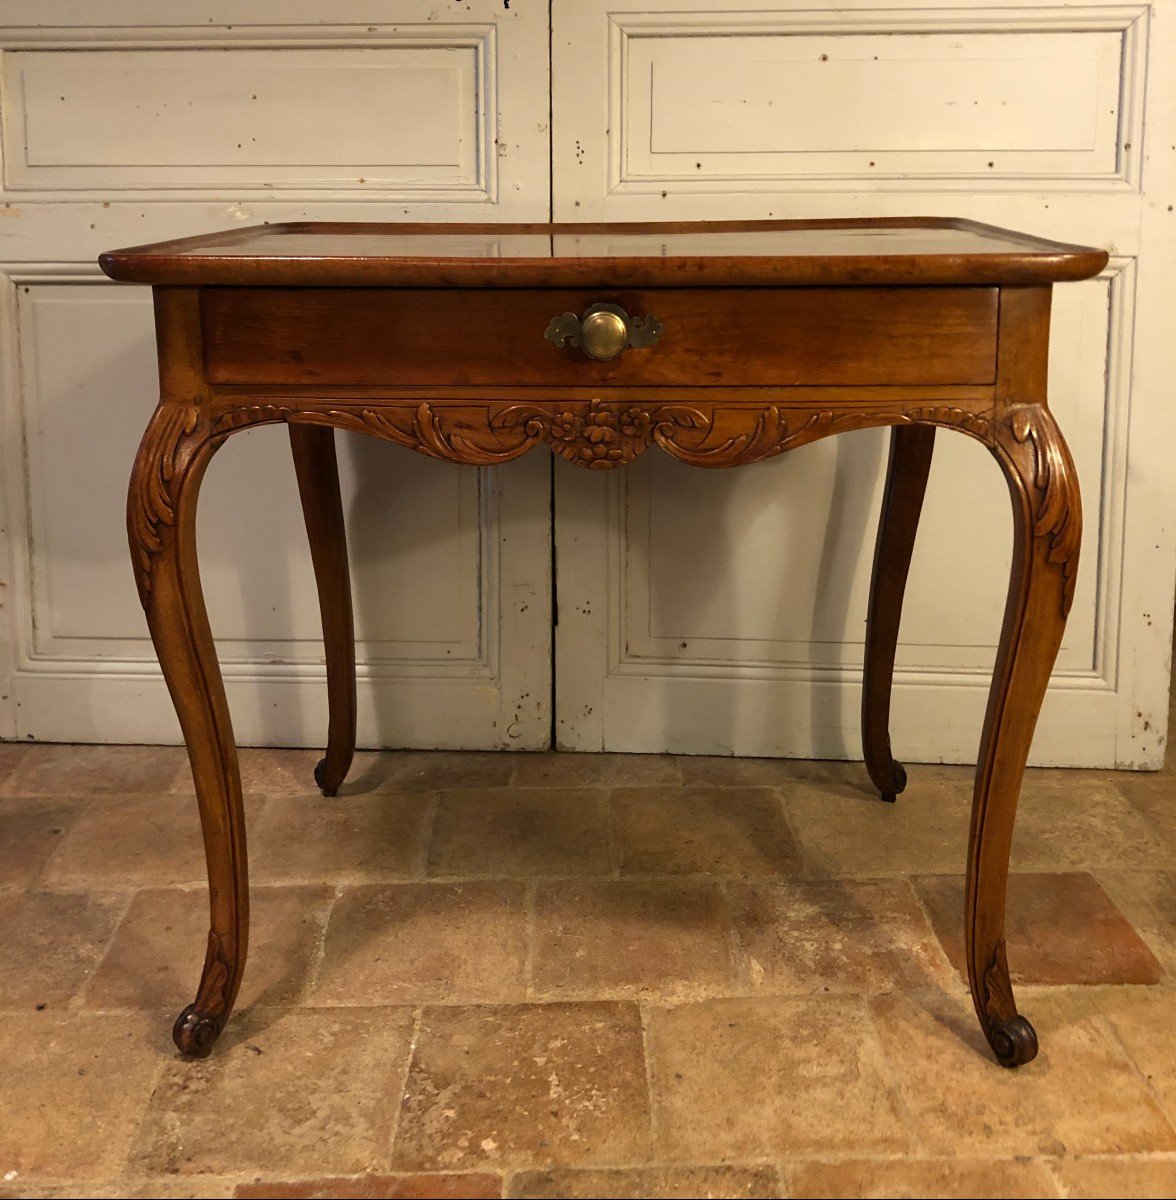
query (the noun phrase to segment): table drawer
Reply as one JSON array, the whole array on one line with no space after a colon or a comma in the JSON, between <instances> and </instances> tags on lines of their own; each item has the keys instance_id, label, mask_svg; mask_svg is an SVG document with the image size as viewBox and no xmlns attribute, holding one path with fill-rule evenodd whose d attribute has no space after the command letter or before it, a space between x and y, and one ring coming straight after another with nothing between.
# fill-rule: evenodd
<instances>
[{"instance_id":1,"label":"table drawer","mask_svg":"<svg viewBox=\"0 0 1176 1200\"><path fill-rule=\"evenodd\" d=\"M681 288L632 291L525 289L261 288L209 287L201 291L207 376L214 384L537 385L763 386L818 385L988 384L995 378L998 290L994 288ZM632 317L656 316L663 328L658 342L603 362L588 357L582 348L556 345L544 336L551 319L566 312L578 315L600 301L621 306Z\"/></svg>"}]
</instances>

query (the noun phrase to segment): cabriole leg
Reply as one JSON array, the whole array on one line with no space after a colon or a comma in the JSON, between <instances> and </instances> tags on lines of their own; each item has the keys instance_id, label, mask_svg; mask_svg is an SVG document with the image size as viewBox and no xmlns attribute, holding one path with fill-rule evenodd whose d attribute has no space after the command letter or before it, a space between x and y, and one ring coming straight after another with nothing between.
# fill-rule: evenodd
<instances>
[{"instance_id":1,"label":"cabriole leg","mask_svg":"<svg viewBox=\"0 0 1176 1200\"><path fill-rule=\"evenodd\" d=\"M210 930L202 976L195 1000L177 1019L172 1034L181 1052L206 1057L228 1019L239 988L247 953L248 893L245 829L237 754L225 694L200 586L195 537L197 497L204 472L217 445L198 407L166 403L156 409L138 451L129 487L128 530L137 583L158 658L178 715L190 759L200 813L209 876Z\"/></svg>"},{"instance_id":2,"label":"cabriole leg","mask_svg":"<svg viewBox=\"0 0 1176 1200\"><path fill-rule=\"evenodd\" d=\"M977 766L969 849L966 894L966 947L970 987L979 1020L998 1060L1007 1068L1025 1064L1037 1054L1037 1037L1029 1021L1017 1013L1005 951L1005 896L1015 812L1028 751L1072 601L1081 539L1081 505L1076 475L1070 453L1049 411L1037 405L1010 408L997 425L993 451L1004 471L1010 488L1014 521L1014 551L1009 594Z\"/></svg>"},{"instance_id":3,"label":"cabriole leg","mask_svg":"<svg viewBox=\"0 0 1176 1200\"><path fill-rule=\"evenodd\" d=\"M318 591L324 640L328 690L329 722L326 755L315 767L315 780L325 796L333 796L346 777L354 755L356 736L356 679L354 633L346 538L333 429L324 426L291 423L288 430Z\"/></svg>"},{"instance_id":4,"label":"cabriole leg","mask_svg":"<svg viewBox=\"0 0 1176 1200\"><path fill-rule=\"evenodd\" d=\"M894 663L904 594L934 447L935 427L930 425L909 425L892 427L888 469L874 559L866 631L862 710L863 753L869 775L884 801L893 802L908 782L904 767L892 756L889 725Z\"/></svg>"}]
</instances>

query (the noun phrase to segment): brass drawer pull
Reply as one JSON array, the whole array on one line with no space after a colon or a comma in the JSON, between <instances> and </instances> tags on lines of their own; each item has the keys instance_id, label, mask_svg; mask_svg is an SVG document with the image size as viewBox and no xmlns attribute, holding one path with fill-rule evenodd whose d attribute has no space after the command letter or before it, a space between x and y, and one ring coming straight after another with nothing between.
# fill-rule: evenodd
<instances>
[{"instance_id":1,"label":"brass drawer pull","mask_svg":"<svg viewBox=\"0 0 1176 1200\"><path fill-rule=\"evenodd\" d=\"M630 347L637 349L648 347L658 341L663 331L663 326L655 316L631 317L620 306L607 303L597 303L588 307L580 317L571 312L565 312L552 318L543 336L557 347L569 346L582 348L588 357L604 361L611 360Z\"/></svg>"}]
</instances>

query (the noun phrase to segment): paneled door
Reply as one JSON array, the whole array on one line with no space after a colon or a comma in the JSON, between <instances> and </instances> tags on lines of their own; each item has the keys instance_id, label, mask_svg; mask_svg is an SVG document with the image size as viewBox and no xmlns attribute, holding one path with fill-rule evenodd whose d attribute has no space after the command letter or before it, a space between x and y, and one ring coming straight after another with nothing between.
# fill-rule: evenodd
<instances>
[{"instance_id":1,"label":"paneled door","mask_svg":"<svg viewBox=\"0 0 1176 1200\"><path fill-rule=\"evenodd\" d=\"M933 0L895 8L753 0L555 0L553 11L553 194L556 220L959 215L1112 250L1102 278L1055 290L1050 399L1072 444L1083 485L1086 522L1079 590L1033 751L1038 764L1153 767L1162 763L1166 723L1176 519L1174 350L1170 319L1175 262L1176 3L952 6ZM740 472L699 472L652 452L624 472L592 474L556 467L557 629L557 741L566 748L860 758L858 712L867 587L888 435L871 430L830 439ZM915 761L974 761L1007 582L1012 532L1002 479L981 446L941 431L906 603L893 715L896 754Z\"/></svg>"},{"instance_id":2,"label":"paneled door","mask_svg":"<svg viewBox=\"0 0 1176 1200\"><path fill-rule=\"evenodd\" d=\"M49 740L176 742L180 735L137 602L126 547L122 506L133 453L157 397L149 294L106 282L94 262L103 249L243 224L294 219L547 220L549 208L547 5L481 0L103 0L0 0L0 103L3 109L3 193L0 197L3 540L0 565L0 736ZM339 434L361 659L359 736L363 745L535 748L546 744L551 724L549 466L538 454L496 471L457 470L354 435ZM316 600L285 430L269 428L233 438L212 465L203 495L200 529L205 586L238 738L245 744L320 745L326 730L326 700Z\"/></svg>"}]
</instances>

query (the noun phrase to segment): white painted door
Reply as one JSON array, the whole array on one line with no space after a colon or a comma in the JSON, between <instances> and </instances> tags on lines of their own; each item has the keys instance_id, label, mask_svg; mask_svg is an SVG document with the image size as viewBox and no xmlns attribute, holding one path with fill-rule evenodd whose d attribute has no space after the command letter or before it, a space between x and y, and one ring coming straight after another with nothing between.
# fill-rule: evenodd
<instances>
[{"instance_id":1,"label":"white painted door","mask_svg":"<svg viewBox=\"0 0 1176 1200\"><path fill-rule=\"evenodd\" d=\"M169 743L180 737L134 592L122 520L131 457L157 396L149 293L105 282L94 263L101 250L246 223L292 219L545 220L549 209L547 6L494 0L103 0L0 0L0 103L3 109L3 193L0 198L3 541L0 557L0 737ZM459 470L353 435L339 434L360 647L360 741L363 745L538 747L549 737L549 468L539 454L494 471ZM327 729L319 617L284 429L239 434L219 453L204 486L200 530L205 586L237 733L241 743L320 745Z\"/></svg>"},{"instance_id":2,"label":"white painted door","mask_svg":"<svg viewBox=\"0 0 1176 1200\"><path fill-rule=\"evenodd\" d=\"M1172 615L1176 478L1172 463L1176 358L1169 320L1176 266L1176 103L1176 3L958 8L930 0L898 9L756 0L555 0L553 15L553 187L555 219L588 220L946 214L976 218L1045 236L1109 247L1113 257L1102 278L1055 289L1051 399L1078 463L1087 517L1078 594L1035 743L1034 761L1059 765L1156 766L1163 760ZM739 472L698 472L652 452L624 472L588 475L556 463L557 629L557 741L568 748L860 758L858 709L868 573L886 455L885 431L840 436ZM980 446L941 431L905 609L892 723L896 754L909 760L974 761L1004 600L1011 545L1009 503L999 472Z\"/></svg>"}]
</instances>

